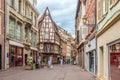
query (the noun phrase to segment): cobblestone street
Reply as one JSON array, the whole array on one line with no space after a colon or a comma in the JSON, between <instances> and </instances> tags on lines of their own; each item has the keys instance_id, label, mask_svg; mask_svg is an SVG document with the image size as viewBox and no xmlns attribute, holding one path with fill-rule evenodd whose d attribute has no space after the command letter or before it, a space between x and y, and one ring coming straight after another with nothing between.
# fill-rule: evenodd
<instances>
[{"instance_id":1,"label":"cobblestone street","mask_svg":"<svg viewBox=\"0 0 120 80\"><path fill-rule=\"evenodd\" d=\"M77 66L73 65L64 65L62 66L58 65L54 65L54 68L52 69L45 68L41 69L29 70L25 70L22 68L12 69L5 71L1 71L0 74L0 80L95 80L94 76L91 74L85 71L84 71Z\"/></svg>"}]
</instances>

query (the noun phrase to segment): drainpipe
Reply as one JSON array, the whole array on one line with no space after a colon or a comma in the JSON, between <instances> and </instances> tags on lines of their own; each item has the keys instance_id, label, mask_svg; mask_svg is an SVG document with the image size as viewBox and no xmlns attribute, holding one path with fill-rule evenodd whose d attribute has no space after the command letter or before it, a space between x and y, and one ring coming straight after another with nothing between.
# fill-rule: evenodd
<instances>
[{"instance_id":1,"label":"drainpipe","mask_svg":"<svg viewBox=\"0 0 120 80\"><path fill-rule=\"evenodd\" d=\"M96 59L95 64L96 62L95 67L96 71L95 72L95 77L97 77L98 69L98 59L97 61L98 57L97 59L98 55L97 51L98 53L97 48L97 32L98 28L97 23L97 9L96 11L97 7L96 9L97 5L97 0L93 0L95 1L94 4L95 8L94 6L95 16L95 35L96 47L96 55L95 59L96 57L95 61Z\"/></svg>"},{"instance_id":2,"label":"drainpipe","mask_svg":"<svg viewBox=\"0 0 120 80\"><path fill-rule=\"evenodd\" d=\"M6 64L5 57L5 47L6 35L6 22L5 24L6 18L6 0L4 0L4 35L3 33L4 37L4 70L5 68L5 62Z\"/></svg>"}]
</instances>

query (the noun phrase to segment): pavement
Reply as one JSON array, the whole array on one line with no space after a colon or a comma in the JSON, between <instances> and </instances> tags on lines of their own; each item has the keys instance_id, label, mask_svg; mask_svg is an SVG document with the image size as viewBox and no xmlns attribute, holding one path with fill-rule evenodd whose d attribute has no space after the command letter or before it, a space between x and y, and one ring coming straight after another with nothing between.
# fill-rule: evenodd
<instances>
[{"instance_id":1,"label":"pavement","mask_svg":"<svg viewBox=\"0 0 120 80\"><path fill-rule=\"evenodd\" d=\"M5 71L0 71L0 80L96 80L98 79L94 79L96 78L91 74L90 73L83 70L79 67L75 65L62 65L64 66L57 65L53 65L53 68L51 69L46 67L41 69L30 70L26 70L23 68L15 68Z\"/></svg>"}]
</instances>

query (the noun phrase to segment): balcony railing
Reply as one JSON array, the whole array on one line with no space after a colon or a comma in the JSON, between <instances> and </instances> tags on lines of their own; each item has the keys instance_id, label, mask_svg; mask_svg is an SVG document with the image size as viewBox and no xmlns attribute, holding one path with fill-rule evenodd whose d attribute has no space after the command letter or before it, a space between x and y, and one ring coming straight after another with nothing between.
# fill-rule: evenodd
<instances>
[{"instance_id":1,"label":"balcony railing","mask_svg":"<svg viewBox=\"0 0 120 80\"><path fill-rule=\"evenodd\" d=\"M31 45L31 43L29 38L25 38L24 43L24 44L29 45Z\"/></svg>"},{"instance_id":2,"label":"balcony railing","mask_svg":"<svg viewBox=\"0 0 120 80\"><path fill-rule=\"evenodd\" d=\"M27 22L25 23L32 24L32 21L29 17L28 19L25 15L24 20Z\"/></svg>"}]
</instances>

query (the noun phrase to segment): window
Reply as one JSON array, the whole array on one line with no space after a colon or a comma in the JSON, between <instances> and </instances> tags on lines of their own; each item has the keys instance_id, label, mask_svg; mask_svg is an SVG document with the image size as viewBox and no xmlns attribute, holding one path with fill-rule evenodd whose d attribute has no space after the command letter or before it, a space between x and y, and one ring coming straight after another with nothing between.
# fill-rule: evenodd
<instances>
[{"instance_id":1,"label":"window","mask_svg":"<svg viewBox=\"0 0 120 80\"><path fill-rule=\"evenodd\" d=\"M48 16L44 17L46 18L47 21L49 17Z\"/></svg>"},{"instance_id":2,"label":"window","mask_svg":"<svg viewBox=\"0 0 120 80\"><path fill-rule=\"evenodd\" d=\"M1 14L0 17L0 36L1 34L1 30L2 26L1 21Z\"/></svg>"},{"instance_id":3,"label":"window","mask_svg":"<svg viewBox=\"0 0 120 80\"><path fill-rule=\"evenodd\" d=\"M28 29L29 28L25 27L25 38L29 37L28 36Z\"/></svg>"},{"instance_id":4,"label":"window","mask_svg":"<svg viewBox=\"0 0 120 80\"><path fill-rule=\"evenodd\" d=\"M11 6L14 7L14 0L11 0Z\"/></svg>"},{"instance_id":5,"label":"window","mask_svg":"<svg viewBox=\"0 0 120 80\"><path fill-rule=\"evenodd\" d=\"M103 14L105 14L106 10L105 12L106 0L103 0Z\"/></svg>"},{"instance_id":6,"label":"window","mask_svg":"<svg viewBox=\"0 0 120 80\"><path fill-rule=\"evenodd\" d=\"M35 34L32 30L31 33L31 42L32 46L36 46L36 32Z\"/></svg>"},{"instance_id":7,"label":"window","mask_svg":"<svg viewBox=\"0 0 120 80\"><path fill-rule=\"evenodd\" d=\"M25 6L25 17L27 15L27 7ZM26 5L26 4L25 4Z\"/></svg>"},{"instance_id":8,"label":"window","mask_svg":"<svg viewBox=\"0 0 120 80\"><path fill-rule=\"evenodd\" d=\"M19 2L18 8L19 14L21 11L21 0L19 0L18 4Z\"/></svg>"},{"instance_id":9,"label":"window","mask_svg":"<svg viewBox=\"0 0 120 80\"><path fill-rule=\"evenodd\" d=\"M35 28L36 26L36 16L34 16L35 21L34 19Z\"/></svg>"},{"instance_id":10,"label":"window","mask_svg":"<svg viewBox=\"0 0 120 80\"><path fill-rule=\"evenodd\" d=\"M36 46L36 33L34 33L34 46Z\"/></svg>"},{"instance_id":11,"label":"window","mask_svg":"<svg viewBox=\"0 0 120 80\"><path fill-rule=\"evenodd\" d=\"M33 22L33 13L31 11L31 18L30 18Z\"/></svg>"},{"instance_id":12,"label":"window","mask_svg":"<svg viewBox=\"0 0 120 80\"><path fill-rule=\"evenodd\" d=\"M103 0L103 14L107 14L106 13L108 9L108 0Z\"/></svg>"},{"instance_id":13,"label":"window","mask_svg":"<svg viewBox=\"0 0 120 80\"><path fill-rule=\"evenodd\" d=\"M46 28L48 28L48 24L46 22Z\"/></svg>"},{"instance_id":14,"label":"window","mask_svg":"<svg viewBox=\"0 0 120 80\"><path fill-rule=\"evenodd\" d=\"M91 23L94 24L95 24L95 11L93 11L91 15ZM91 26L94 27L96 26Z\"/></svg>"},{"instance_id":15,"label":"window","mask_svg":"<svg viewBox=\"0 0 120 80\"><path fill-rule=\"evenodd\" d=\"M9 23L9 33L11 38L15 38L15 20L10 18Z\"/></svg>"},{"instance_id":16,"label":"window","mask_svg":"<svg viewBox=\"0 0 120 80\"><path fill-rule=\"evenodd\" d=\"M17 40L21 40L22 36L22 24L18 22L16 28L16 38Z\"/></svg>"},{"instance_id":17,"label":"window","mask_svg":"<svg viewBox=\"0 0 120 80\"><path fill-rule=\"evenodd\" d=\"M44 39L49 39L49 34L48 33L44 33Z\"/></svg>"},{"instance_id":18,"label":"window","mask_svg":"<svg viewBox=\"0 0 120 80\"><path fill-rule=\"evenodd\" d=\"M98 4L97 17L98 21L102 18L103 12L103 0L98 0Z\"/></svg>"},{"instance_id":19,"label":"window","mask_svg":"<svg viewBox=\"0 0 120 80\"><path fill-rule=\"evenodd\" d=\"M87 35L88 33L88 27L83 27L82 30L82 34Z\"/></svg>"},{"instance_id":20,"label":"window","mask_svg":"<svg viewBox=\"0 0 120 80\"><path fill-rule=\"evenodd\" d=\"M34 38L33 31L31 31L31 42L32 46L34 42Z\"/></svg>"},{"instance_id":21,"label":"window","mask_svg":"<svg viewBox=\"0 0 120 80\"><path fill-rule=\"evenodd\" d=\"M108 10L108 2L109 1L105 0L105 12L109 11Z\"/></svg>"}]
</instances>

